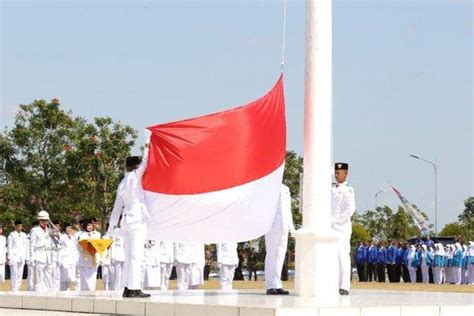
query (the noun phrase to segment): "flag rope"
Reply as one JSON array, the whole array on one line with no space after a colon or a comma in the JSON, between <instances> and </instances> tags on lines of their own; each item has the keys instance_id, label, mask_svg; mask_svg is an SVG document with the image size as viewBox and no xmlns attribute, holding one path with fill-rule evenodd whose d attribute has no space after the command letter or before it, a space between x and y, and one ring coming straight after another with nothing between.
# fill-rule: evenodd
<instances>
[{"instance_id":1,"label":"flag rope","mask_svg":"<svg viewBox=\"0 0 474 316\"><path fill-rule=\"evenodd\" d=\"M286 35L286 16L287 4L287 0L283 0L283 17L282 36L282 47L281 66L281 73L285 72L284 71L285 57Z\"/></svg>"}]
</instances>

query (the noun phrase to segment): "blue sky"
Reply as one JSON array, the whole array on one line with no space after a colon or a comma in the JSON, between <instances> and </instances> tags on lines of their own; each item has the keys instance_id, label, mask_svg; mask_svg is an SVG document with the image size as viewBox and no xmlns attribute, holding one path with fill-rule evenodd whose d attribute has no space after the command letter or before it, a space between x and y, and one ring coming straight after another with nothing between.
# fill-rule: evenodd
<instances>
[{"instance_id":1,"label":"blue sky","mask_svg":"<svg viewBox=\"0 0 474 316\"><path fill-rule=\"evenodd\" d=\"M96 116L110 116L140 130L149 125L210 113L246 103L264 94L274 83L280 72L282 13L282 1L127 1L9 1L1 0L1 103L0 126L11 126L18 104L30 102L35 99L59 97L63 105L74 113L90 119ZM418 205L434 220L434 177L431 165L409 158L411 153L439 163L438 227L455 220L463 208L463 200L474 193L473 66L473 3L469 1L421 1L335 1L333 9L334 129L334 158L351 163L350 182L356 190L356 200L359 211L374 207L374 194L380 190L388 190L379 196L379 203L395 207L399 204L395 195L387 189L389 181L413 203ZM304 1L289 1L288 8L285 80L288 128L288 148L303 153L304 25Z\"/></svg>"}]
</instances>

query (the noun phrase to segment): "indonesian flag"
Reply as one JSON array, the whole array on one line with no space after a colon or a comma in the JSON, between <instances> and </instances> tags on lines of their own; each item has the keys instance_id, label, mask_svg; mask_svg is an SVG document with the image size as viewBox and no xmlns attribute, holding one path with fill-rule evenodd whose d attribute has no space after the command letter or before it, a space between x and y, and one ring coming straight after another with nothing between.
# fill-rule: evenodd
<instances>
[{"instance_id":1,"label":"indonesian flag","mask_svg":"<svg viewBox=\"0 0 474 316\"><path fill-rule=\"evenodd\" d=\"M211 243L230 241L246 241L262 236L270 229L274 219L279 199L286 152L286 130L283 79L282 75L271 91L261 98L244 106L200 117L148 127L151 132L151 138L147 168L142 181L149 213L148 232L150 239L176 241L199 241Z\"/></svg>"}]
</instances>

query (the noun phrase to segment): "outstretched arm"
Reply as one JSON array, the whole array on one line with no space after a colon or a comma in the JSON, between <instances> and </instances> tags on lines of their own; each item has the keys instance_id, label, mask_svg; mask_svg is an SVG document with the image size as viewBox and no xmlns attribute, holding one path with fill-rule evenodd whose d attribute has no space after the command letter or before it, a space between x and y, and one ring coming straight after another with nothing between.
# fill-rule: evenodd
<instances>
[{"instance_id":1,"label":"outstretched arm","mask_svg":"<svg viewBox=\"0 0 474 316\"><path fill-rule=\"evenodd\" d=\"M146 137L145 145L142 162L141 162L139 166L136 170L137 173L140 178L142 177L147 167L149 152L149 148L151 135L151 131L147 129L145 129L145 139Z\"/></svg>"}]
</instances>

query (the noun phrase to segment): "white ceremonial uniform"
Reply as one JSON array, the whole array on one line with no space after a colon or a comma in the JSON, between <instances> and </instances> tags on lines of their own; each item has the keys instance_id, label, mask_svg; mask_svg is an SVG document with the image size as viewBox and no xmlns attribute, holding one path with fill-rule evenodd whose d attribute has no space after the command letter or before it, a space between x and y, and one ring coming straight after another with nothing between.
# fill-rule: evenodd
<instances>
[{"instance_id":1,"label":"white ceremonial uniform","mask_svg":"<svg viewBox=\"0 0 474 316\"><path fill-rule=\"evenodd\" d=\"M197 289L199 285L204 284L204 277L205 255L205 251L204 244L200 242L191 242L193 251L192 250L193 258L193 263L191 267L191 273L189 281L189 289Z\"/></svg>"},{"instance_id":2,"label":"white ceremonial uniform","mask_svg":"<svg viewBox=\"0 0 474 316\"><path fill-rule=\"evenodd\" d=\"M176 266L177 278L177 286L178 290L185 290L189 288L193 288L198 285L201 280L202 274L200 276L199 271L200 259L196 257L199 257L198 250L199 244L203 250L201 252L202 256L202 260L204 260L204 248L202 243L196 242L178 242L174 244Z\"/></svg>"},{"instance_id":3,"label":"white ceremonial uniform","mask_svg":"<svg viewBox=\"0 0 474 316\"><path fill-rule=\"evenodd\" d=\"M30 252L32 257L30 259L34 264L35 273L34 290L37 291L44 291L53 290L52 259L52 240L49 234L49 228L44 229L39 226L35 226L30 233Z\"/></svg>"},{"instance_id":4,"label":"white ceremonial uniform","mask_svg":"<svg viewBox=\"0 0 474 316\"><path fill-rule=\"evenodd\" d=\"M146 222L149 216L145 201L145 196L142 184L142 177L147 166L148 154L148 147L145 147L143 160L137 169L126 173L118 187L116 199L109 223L109 228L108 235L114 236L114 229L117 225L121 214L122 214L121 227L121 234L123 235L125 243L125 251L124 274L123 286L131 290L136 290L141 289L141 280L142 266L144 255L144 248L147 232L147 227Z\"/></svg>"},{"instance_id":5,"label":"white ceremonial uniform","mask_svg":"<svg viewBox=\"0 0 474 316\"><path fill-rule=\"evenodd\" d=\"M331 228L337 232L338 236L339 269L339 288L345 290L349 290L350 286L351 267L350 252L350 241L352 230L351 218L355 211L355 198L354 189L345 182L338 184L333 184L332 189L332 210L331 215L332 219Z\"/></svg>"},{"instance_id":6,"label":"white ceremonial uniform","mask_svg":"<svg viewBox=\"0 0 474 316\"><path fill-rule=\"evenodd\" d=\"M60 289L60 281L61 271L60 267L59 254L61 245L60 240L61 235L59 232L55 234L57 237L56 241L57 239L58 244L56 245L52 239L52 254L51 252L52 258L52 279L51 290L54 290L59 291Z\"/></svg>"},{"instance_id":7,"label":"white ceremonial uniform","mask_svg":"<svg viewBox=\"0 0 474 316\"><path fill-rule=\"evenodd\" d=\"M78 262L80 281L80 291L96 291L97 275L97 271L99 263L99 259L97 254L93 257L78 244L79 254L79 258ZM78 241L88 239L96 239L95 237L96 235L92 232L88 232L82 231L79 236Z\"/></svg>"},{"instance_id":8,"label":"white ceremonial uniform","mask_svg":"<svg viewBox=\"0 0 474 316\"><path fill-rule=\"evenodd\" d=\"M10 267L11 277L11 291L19 291L21 286L22 279L24 266L27 258L28 246L28 242L27 235L23 232L18 233L17 231L14 231L9 234L7 241L7 245L8 259Z\"/></svg>"},{"instance_id":9,"label":"white ceremonial uniform","mask_svg":"<svg viewBox=\"0 0 474 316\"><path fill-rule=\"evenodd\" d=\"M114 289L114 270L112 264L110 247L104 251L100 254L96 254L99 261L99 265L101 266L102 276L102 280L104 287L104 291L109 291ZM106 234L102 236L102 239L108 239L111 237Z\"/></svg>"},{"instance_id":10,"label":"white ceremonial uniform","mask_svg":"<svg viewBox=\"0 0 474 316\"><path fill-rule=\"evenodd\" d=\"M161 282L160 287L161 285L161 290L167 290L169 287L169 280L172 272L172 268L175 261L174 254L174 244L171 242L161 241L159 245L160 257Z\"/></svg>"},{"instance_id":11,"label":"white ceremonial uniform","mask_svg":"<svg viewBox=\"0 0 474 316\"><path fill-rule=\"evenodd\" d=\"M0 283L3 283L5 280L5 270L6 256L7 250L6 241L6 237L2 235L0 235Z\"/></svg>"},{"instance_id":12,"label":"white ceremonial uniform","mask_svg":"<svg viewBox=\"0 0 474 316\"><path fill-rule=\"evenodd\" d=\"M219 276L221 289L225 291L232 290L232 285L234 277L234 273L237 266L239 262L237 250L237 242L228 242L226 243L221 243L216 245L217 251L217 261L219 268Z\"/></svg>"},{"instance_id":13,"label":"white ceremonial uniform","mask_svg":"<svg viewBox=\"0 0 474 316\"><path fill-rule=\"evenodd\" d=\"M294 231L291 209L291 196L289 188L285 185L281 183L280 197L275 217L270 231L265 234L265 245L266 249L265 264L265 281L267 289L282 289L281 274L287 249L288 239L288 234L290 231Z\"/></svg>"},{"instance_id":14,"label":"white ceremonial uniform","mask_svg":"<svg viewBox=\"0 0 474 316\"><path fill-rule=\"evenodd\" d=\"M27 255L26 259L27 271L27 291L34 291L35 281L35 272L34 263L32 259L31 260L32 257L30 245L30 236L31 235L27 234Z\"/></svg>"},{"instance_id":15,"label":"white ceremonial uniform","mask_svg":"<svg viewBox=\"0 0 474 316\"><path fill-rule=\"evenodd\" d=\"M77 281L76 271L78 262L79 255L76 236L72 235L62 234L60 238L60 242L61 246L59 250L60 279L60 291L68 291L71 287L71 285Z\"/></svg>"},{"instance_id":16,"label":"white ceremonial uniform","mask_svg":"<svg viewBox=\"0 0 474 316\"><path fill-rule=\"evenodd\" d=\"M124 262L125 258L124 239L121 235L116 235L112 237L113 242L109 250L110 250L111 265L113 273L113 282L111 290L118 290L122 289L123 274Z\"/></svg>"},{"instance_id":17,"label":"white ceremonial uniform","mask_svg":"<svg viewBox=\"0 0 474 316\"><path fill-rule=\"evenodd\" d=\"M145 244L144 255L145 261L144 259L143 272L143 288L159 288L161 284L160 267L160 252L159 245L153 240L148 240Z\"/></svg>"}]
</instances>

